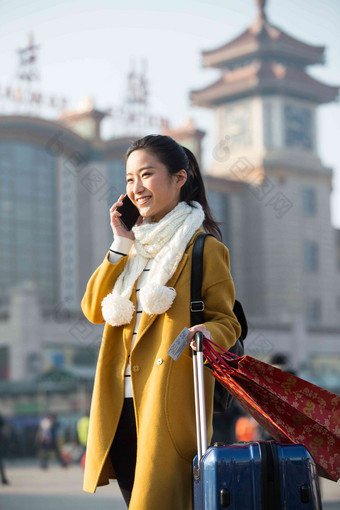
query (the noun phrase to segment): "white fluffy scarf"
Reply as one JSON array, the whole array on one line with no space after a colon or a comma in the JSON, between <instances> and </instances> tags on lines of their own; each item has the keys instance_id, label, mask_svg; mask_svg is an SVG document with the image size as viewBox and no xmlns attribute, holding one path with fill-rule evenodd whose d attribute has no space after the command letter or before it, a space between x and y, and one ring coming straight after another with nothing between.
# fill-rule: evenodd
<instances>
[{"instance_id":1,"label":"white fluffy scarf","mask_svg":"<svg viewBox=\"0 0 340 510\"><path fill-rule=\"evenodd\" d=\"M135 236L135 241L130 251L126 265L116 282L112 291L102 300L102 315L106 322L112 326L118 326L130 323L134 312L134 306L130 299L134 285L150 258L155 260L149 272L145 285L141 288L139 296L142 308L148 315L161 314L170 308L176 296L175 289L164 286L174 273L184 253L186 246L197 229L202 225L204 218L204 213L201 205L197 202L192 202L193 208L184 202L179 202L176 207L157 223L144 223L139 226L135 226L132 230Z\"/></svg>"}]
</instances>

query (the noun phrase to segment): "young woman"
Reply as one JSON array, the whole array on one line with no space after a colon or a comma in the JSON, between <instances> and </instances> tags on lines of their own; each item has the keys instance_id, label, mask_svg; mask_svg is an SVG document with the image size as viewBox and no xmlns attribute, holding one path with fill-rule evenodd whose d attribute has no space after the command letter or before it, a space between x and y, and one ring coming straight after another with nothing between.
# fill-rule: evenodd
<instances>
[{"instance_id":1,"label":"young woman","mask_svg":"<svg viewBox=\"0 0 340 510\"><path fill-rule=\"evenodd\" d=\"M167 136L149 135L131 144L126 155L126 193L139 210L140 216L132 231L126 231L116 207L122 205L121 199L110 208L110 215L114 241L102 263L90 278L81 305L86 318L93 323L105 323L101 348L99 354L92 401L84 480L84 491L95 492L97 486L108 484L110 478L116 478L128 507L133 510L191 510L192 461L196 451L196 440L193 377L189 343L198 329L226 349L233 345L240 334L240 327L233 312L235 295L233 281L230 273L228 249L220 242L220 232L210 212L199 167L192 152ZM205 322L189 329L188 346L178 360L174 361L166 352L184 327L190 327L190 290L191 262L193 243L197 235L204 230L214 234L205 240L202 292ZM212 411L214 380L207 368L205 375L208 433L209 441L212 434Z\"/></svg>"}]
</instances>

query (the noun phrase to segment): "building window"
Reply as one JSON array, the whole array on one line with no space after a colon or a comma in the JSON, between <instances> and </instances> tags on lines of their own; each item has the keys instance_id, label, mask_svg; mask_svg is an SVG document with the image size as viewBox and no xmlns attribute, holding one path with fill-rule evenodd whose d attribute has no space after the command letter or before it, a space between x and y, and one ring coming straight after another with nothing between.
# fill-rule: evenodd
<instances>
[{"instance_id":1,"label":"building window","mask_svg":"<svg viewBox=\"0 0 340 510\"><path fill-rule=\"evenodd\" d=\"M317 325L321 323L321 303L319 299L315 299L308 304L307 309L307 321L309 325Z\"/></svg>"},{"instance_id":2,"label":"building window","mask_svg":"<svg viewBox=\"0 0 340 510\"><path fill-rule=\"evenodd\" d=\"M340 314L340 295L338 295L336 299L336 308L337 312L339 312Z\"/></svg>"},{"instance_id":3,"label":"building window","mask_svg":"<svg viewBox=\"0 0 340 510\"><path fill-rule=\"evenodd\" d=\"M0 347L0 380L5 380L9 378L9 351L8 347L3 346L5 347Z\"/></svg>"},{"instance_id":4,"label":"building window","mask_svg":"<svg viewBox=\"0 0 340 510\"><path fill-rule=\"evenodd\" d=\"M336 259L337 269L340 273L340 229L339 229L335 231L336 241Z\"/></svg>"},{"instance_id":5,"label":"building window","mask_svg":"<svg viewBox=\"0 0 340 510\"><path fill-rule=\"evenodd\" d=\"M306 271L313 272L317 272L319 267L319 248L317 243L313 241L306 241L304 244L304 266Z\"/></svg>"},{"instance_id":6,"label":"building window","mask_svg":"<svg viewBox=\"0 0 340 510\"><path fill-rule=\"evenodd\" d=\"M315 216L316 212L316 192L314 188L308 187L309 188L304 188L302 191L302 206L303 214L306 216Z\"/></svg>"},{"instance_id":7,"label":"building window","mask_svg":"<svg viewBox=\"0 0 340 510\"><path fill-rule=\"evenodd\" d=\"M39 272L38 253L43 259L51 252L56 253L58 244L58 229L56 173L56 158L47 154L43 146L23 142L8 140L0 140L0 189L7 191L0 196L1 233L3 244L2 249L6 251L1 258L0 275L0 287L4 297L8 296L10 287L16 284L21 279L36 280L42 291L43 302L52 301L55 297L58 287L57 270L57 259L55 255L51 261L49 272ZM26 265L21 262L23 249L25 253ZM50 280L50 289L45 286L45 279Z\"/></svg>"},{"instance_id":8,"label":"building window","mask_svg":"<svg viewBox=\"0 0 340 510\"><path fill-rule=\"evenodd\" d=\"M226 109L226 133L230 138L232 147L240 148L247 147L252 145L252 133L251 129L252 123L252 103L246 100L244 101L230 105Z\"/></svg>"},{"instance_id":9,"label":"building window","mask_svg":"<svg viewBox=\"0 0 340 510\"><path fill-rule=\"evenodd\" d=\"M290 104L285 104L284 107L285 131L285 143L286 147L305 150L309 150L312 149L312 113L308 108Z\"/></svg>"},{"instance_id":10,"label":"building window","mask_svg":"<svg viewBox=\"0 0 340 510\"><path fill-rule=\"evenodd\" d=\"M263 110L264 118L263 124L264 136L264 144L265 148L269 148L268 149L273 147L273 117L272 104L270 103L265 103L264 106Z\"/></svg>"}]
</instances>

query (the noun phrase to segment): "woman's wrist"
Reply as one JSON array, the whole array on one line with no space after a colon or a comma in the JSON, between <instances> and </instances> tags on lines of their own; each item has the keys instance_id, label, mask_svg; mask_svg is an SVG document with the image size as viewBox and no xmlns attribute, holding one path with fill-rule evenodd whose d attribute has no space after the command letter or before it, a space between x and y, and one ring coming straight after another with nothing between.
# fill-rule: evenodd
<instances>
[{"instance_id":1,"label":"woman's wrist","mask_svg":"<svg viewBox=\"0 0 340 510\"><path fill-rule=\"evenodd\" d=\"M129 252L134 242L132 239L122 236L118 236L116 235L110 247L110 250L116 253L118 253L122 255L127 255Z\"/></svg>"}]
</instances>

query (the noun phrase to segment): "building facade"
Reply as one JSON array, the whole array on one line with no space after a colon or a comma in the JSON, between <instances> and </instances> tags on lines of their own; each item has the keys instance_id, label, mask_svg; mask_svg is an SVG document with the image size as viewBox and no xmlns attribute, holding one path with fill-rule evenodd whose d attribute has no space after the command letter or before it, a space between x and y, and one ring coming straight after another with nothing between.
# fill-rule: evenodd
<instances>
[{"instance_id":1,"label":"building facade","mask_svg":"<svg viewBox=\"0 0 340 510\"><path fill-rule=\"evenodd\" d=\"M20 116L0 116L0 218L1 240L0 263L0 353L1 378L19 379L31 376L33 372L49 365L51 358L43 355L49 343L59 351L62 343L65 363L73 362L66 350L73 343L70 330L75 319L81 317L80 303L89 276L101 261L112 240L112 232L109 226L109 208L125 188L124 165L124 153L131 139L116 139L103 142L98 134L99 113L91 107L80 115L80 124L88 117L86 138L69 127L66 116L58 122L49 121L39 118ZM75 115L71 114L72 120L76 126Z\"/></svg>"},{"instance_id":2,"label":"building facade","mask_svg":"<svg viewBox=\"0 0 340 510\"><path fill-rule=\"evenodd\" d=\"M317 109L319 105L337 100L339 88L327 85L309 76L306 66L324 63L325 47L313 46L292 37L266 19L265 2L258 2L259 11L255 22L236 38L217 48L202 53L202 66L220 69L221 75L217 81L200 90L193 90L190 95L192 104L211 109L213 113L213 133L212 162L206 170L211 199L219 219L227 219L225 240L231 250L232 271L238 295L243 304L250 322L263 340L246 343L251 352L251 343L255 344L255 351L273 351L288 354L297 369L307 362L313 365L327 353L330 372L339 364L340 309L340 276L337 251L337 231L332 227L330 213L330 199L333 171L322 164L318 155L317 140ZM225 190L232 180L240 185L239 192L226 194L223 190L223 180Z\"/></svg>"}]
</instances>

